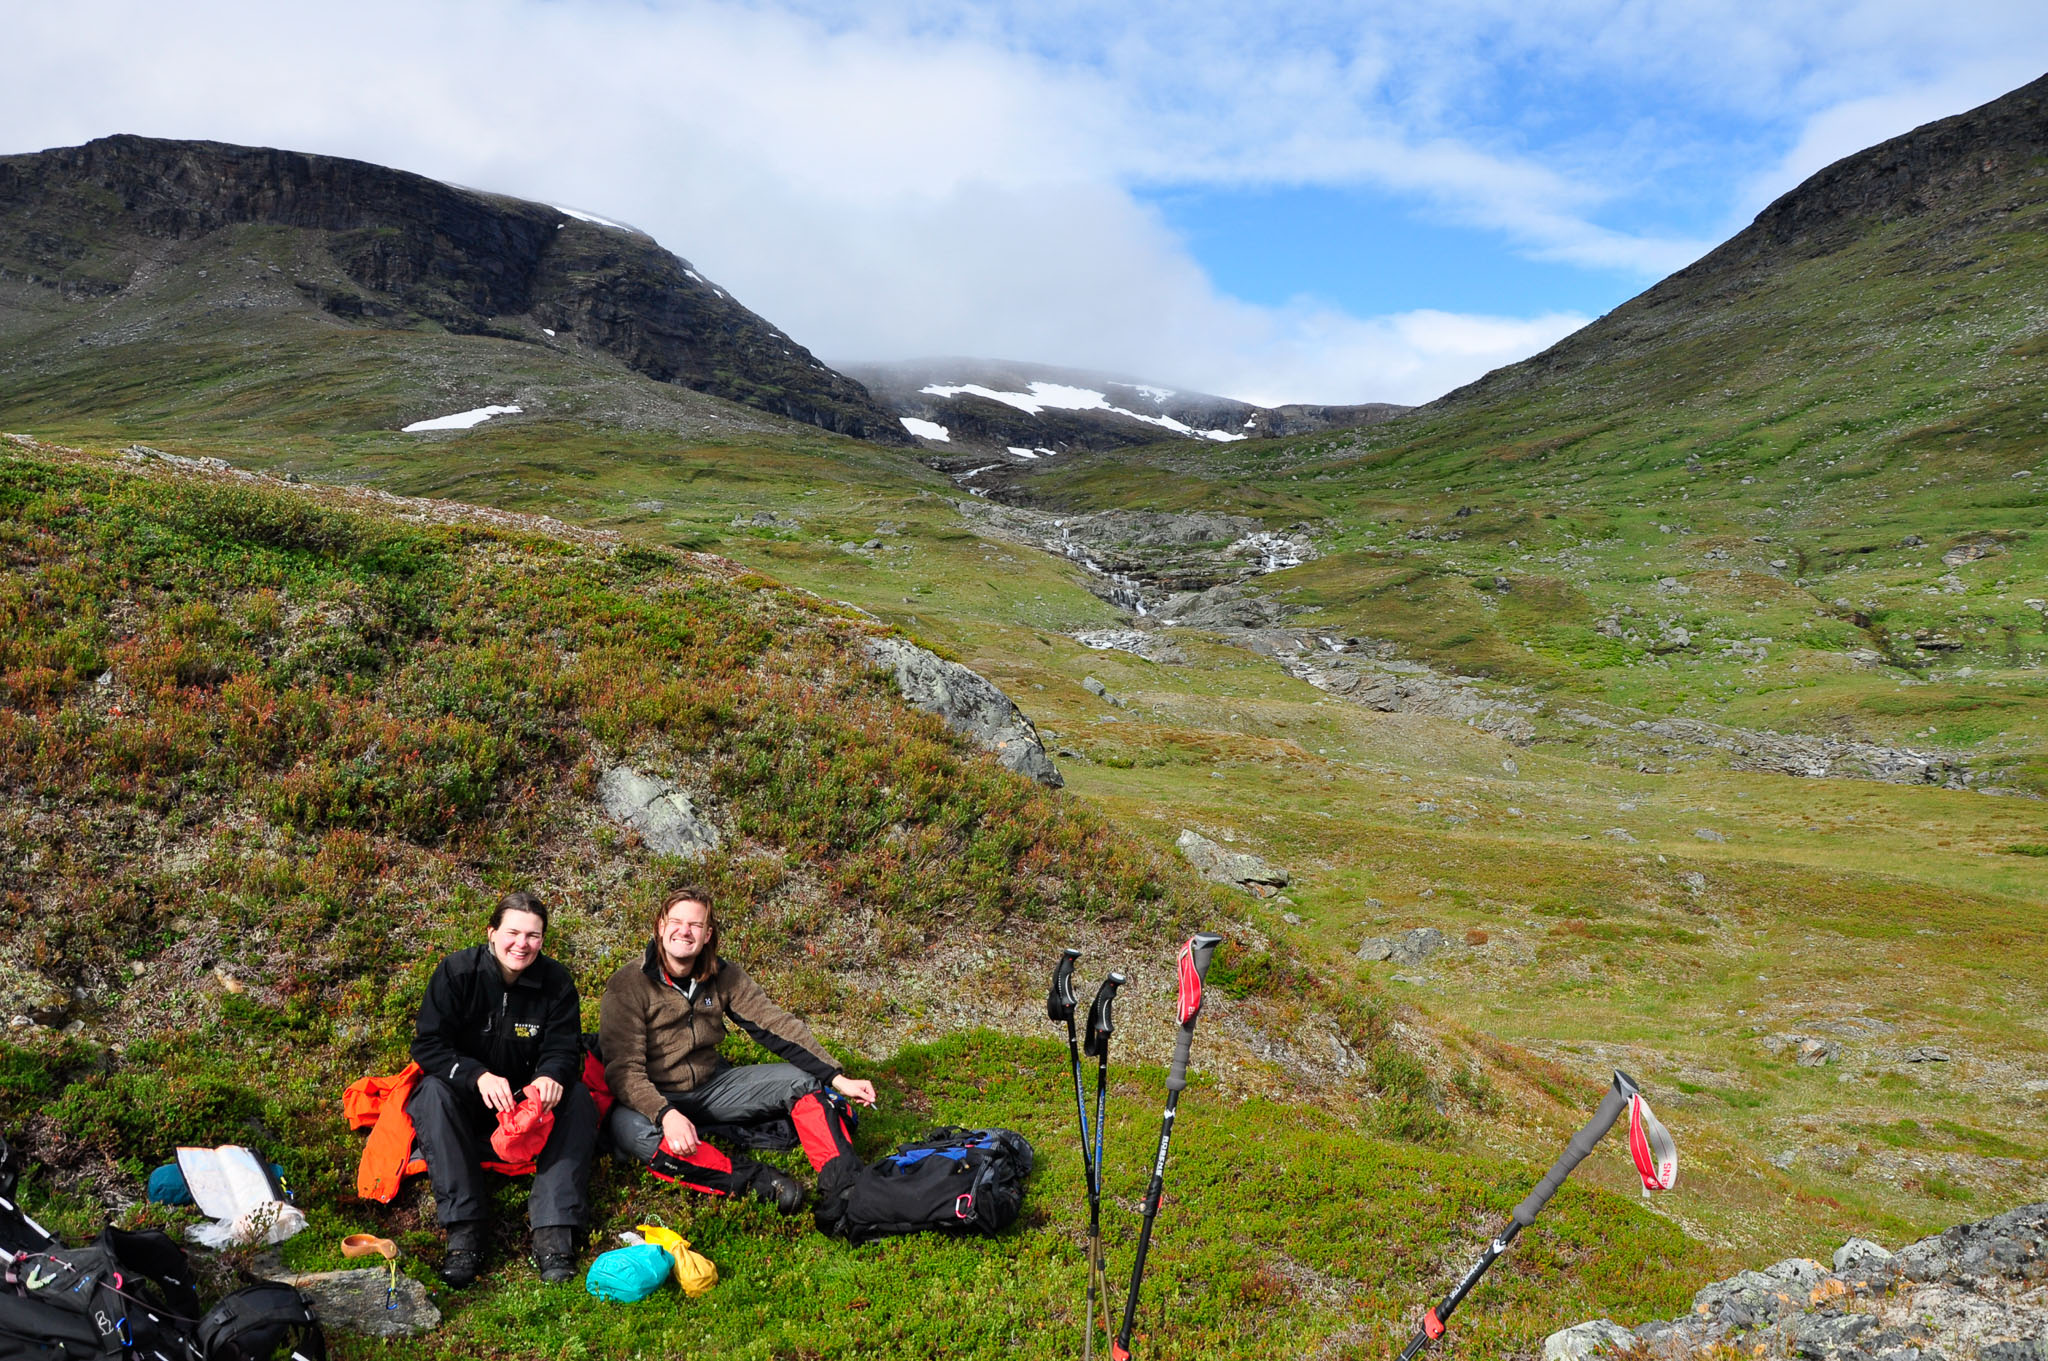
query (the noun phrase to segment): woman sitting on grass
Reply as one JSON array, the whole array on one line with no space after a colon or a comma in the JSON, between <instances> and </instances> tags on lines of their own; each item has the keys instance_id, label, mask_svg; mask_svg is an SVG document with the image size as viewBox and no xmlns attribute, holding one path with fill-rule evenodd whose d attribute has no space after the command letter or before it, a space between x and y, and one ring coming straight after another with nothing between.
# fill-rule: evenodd
<instances>
[{"instance_id":1,"label":"woman sitting on grass","mask_svg":"<svg viewBox=\"0 0 2048 1361\"><path fill-rule=\"evenodd\" d=\"M538 896L523 890L506 895L493 914L485 944L458 951L439 962L421 1004L410 1054L423 1070L406 1107L425 1158L448 1248L440 1277L457 1288L473 1281L483 1266L487 1209L481 1167L500 1113L512 1109L524 1092L554 1114L554 1127L538 1157L529 1202L532 1254L542 1280L553 1283L573 1279L578 1238L588 1219L587 1183L597 1132L595 1105L580 1079L583 1063L578 992L567 968L540 952L549 916Z\"/></svg>"}]
</instances>

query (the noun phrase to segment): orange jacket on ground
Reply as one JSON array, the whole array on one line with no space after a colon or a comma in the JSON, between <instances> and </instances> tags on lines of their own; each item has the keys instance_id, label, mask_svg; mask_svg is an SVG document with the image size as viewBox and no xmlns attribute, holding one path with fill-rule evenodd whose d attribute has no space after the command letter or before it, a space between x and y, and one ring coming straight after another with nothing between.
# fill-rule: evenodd
<instances>
[{"instance_id":1,"label":"orange jacket on ground","mask_svg":"<svg viewBox=\"0 0 2048 1361\"><path fill-rule=\"evenodd\" d=\"M414 1154L414 1127L404 1107L422 1070L417 1063L410 1063L400 1073L389 1076L367 1076L349 1085L343 1093L344 1113L352 1129L372 1128L358 1170L357 1193L360 1198L389 1203L396 1195L404 1176L426 1171L426 1161ZM603 1120L612 1103L603 1068L593 1055L585 1054L583 1079ZM533 1161L515 1163L484 1161L483 1168L509 1175L529 1175L536 1169Z\"/></svg>"},{"instance_id":2,"label":"orange jacket on ground","mask_svg":"<svg viewBox=\"0 0 2048 1361\"><path fill-rule=\"evenodd\" d=\"M389 1203L396 1195L405 1176L427 1170L425 1160L414 1154L414 1126L404 1107L422 1070L417 1063L410 1063L399 1073L389 1077L367 1076L348 1086L343 1093L344 1112L352 1129L372 1127L358 1170L357 1193L360 1198ZM485 1161L482 1167L509 1175L528 1175L536 1169L532 1160L515 1164Z\"/></svg>"}]
</instances>

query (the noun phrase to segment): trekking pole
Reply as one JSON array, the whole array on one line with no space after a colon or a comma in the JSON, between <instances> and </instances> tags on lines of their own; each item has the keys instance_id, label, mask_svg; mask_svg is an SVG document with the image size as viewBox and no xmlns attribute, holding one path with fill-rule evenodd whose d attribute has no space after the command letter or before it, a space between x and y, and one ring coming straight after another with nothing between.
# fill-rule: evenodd
<instances>
[{"instance_id":1,"label":"trekking pole","mask_svg":"<svg viewBox=\"0 0 2048 1361\"><path fill-rule=\"evenodd\" d=\"M1100 1212L1103 1174L1109 1041L1114 1028L1113 1007L1116 991L1127 981L1124 974L1112 971L1102 983L1088 1011L1083 1052L1098 1059L1092 1170L1089 1198L1090 1221L1089 1236L1090 1273L1088 1291L1089 1334L1084 1350L1084 1361L1092 1357L1095 1307L1099 1285L1105 1335L1111 1335L1107 1286L1104 1276L1101 1248Z\"/></svg>"},{"instance_id":2,"label":"trekking pole","mask_svg":"<svg viewBox=\"0 0 2048 1361\"><path fill-rule=\"evenodd\" d=\"M1610 1130L1625 1109L1629 1114L1629 1147L1645 1191L1668 1190L1676 1183L1677 1155L1674 1140L1653 1114L1633 1078L1616 1069L1611 1086L1592 1118L1573 1136L1565 1150L1529 1195L1515 1207L1508 1222L1448 1295L1424 1316L1421 1328L1400 1355L1400 1361L1413 1361L1429 1343L1443 1334L1450 1315L1524 1228L1528 1227L1577 1166Z\"/></svg>"},{"instance_id":3,"label":"trekking pole","mask_svg":"<svg viewBox=\"0 0 2048 1361\"><path fill-rule=\"evenodd\" d=\"M1166 1086L1167 1096L1157 1152L1145 1199L1143 1217L1130 1287L1126 1297L1121 1329L1112 1347L1112 1361L1127 1361L1150 1240L1163 1189L1163 1181L1180 1092L1186 1087L1186 1072L1195 1025L1203 1005L1202 982L1222 935L1197 933L1184 944L1178 956L1178 1006L1179 1028Z\"/></svg>"},{"instance_id":4,"label":"trekking pole","mask_svg":"<svg viewBox=\"0 0 2048 1361\"><path fill-rule=\"evenodd\" d=\"M1090 1130L1081 1069L1081 1058L1075 1023L1076 1000L1072 985L1073 970L1082 953L1078 948L1064 948L1052 976L1046 1003L1049 1020L1065 1023L1069 1040L1070 1070L1076 1104L1088 1198L1092 1209L1095 1204L1099 1177L1091 1152ZM1084 1358L1092 1358L1093 1318L1093 1259L1091 1254L1091 1270L1084 1342Z\"/></svg>"}]
</instances>

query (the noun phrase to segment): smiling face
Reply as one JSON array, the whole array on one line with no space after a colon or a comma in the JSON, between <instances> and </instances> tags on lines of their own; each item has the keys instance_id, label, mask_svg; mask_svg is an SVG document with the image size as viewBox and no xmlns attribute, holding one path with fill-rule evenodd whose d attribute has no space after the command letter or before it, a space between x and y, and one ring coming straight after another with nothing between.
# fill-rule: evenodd
<instances>
[{"instance_id":1,"label":"smiling face","mask_svg":"<svg viewBox=\"0 0 2048 1361\"><path fill-rule=\"evenodd\" d=\"M537 914L512 909L503 913L500 924L488 930L487 941L492 953L498 961L507 982L514 980L540 956L546 924Z\"/></svg>"},{"instance_id":2,"label":"smiling face","mask_svg":"<svg viewBox=\"0 0 2048 1361\"><path fill-rule=\"evenodd\" d=\"M702 902L686 899L670 904L657 925L657 933L664 964L671 976L680 978L691 971L711 935L711 909Z\"/></svg>"}]
</instances>

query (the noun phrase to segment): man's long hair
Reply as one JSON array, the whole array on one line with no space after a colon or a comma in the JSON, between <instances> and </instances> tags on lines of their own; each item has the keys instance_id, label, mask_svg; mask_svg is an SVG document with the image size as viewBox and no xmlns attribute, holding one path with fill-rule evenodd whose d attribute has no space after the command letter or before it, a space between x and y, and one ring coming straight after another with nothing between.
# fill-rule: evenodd
<instances>
[{"instance_id":1,"label":"man's long hair","mask_svg":"<svg viewBox=\"0 0 2048 1361\"><path fill-rule=\"evenodd\" d=\"M701 903L706 909L707 934L688 977L697 982L707 981L717 972L720 929L716 906L708 889L700 885L686 884L675 888L664 895L654 919L658 958L660 953L659 941L662 925L671 909L682 902Z\"/></svg>"}]
</instances>

